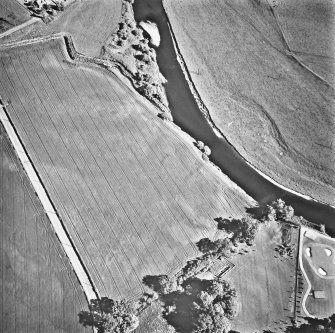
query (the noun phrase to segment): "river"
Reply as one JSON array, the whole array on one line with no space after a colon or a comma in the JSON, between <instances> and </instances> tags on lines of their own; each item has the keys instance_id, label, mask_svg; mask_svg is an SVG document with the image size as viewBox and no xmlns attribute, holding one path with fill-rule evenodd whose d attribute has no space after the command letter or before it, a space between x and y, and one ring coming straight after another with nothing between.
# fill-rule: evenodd
<instances>
[{"instance_id":1,"label":"river","mask_svg":"<svg viewBox=\"0 0 335 333\"><path fill-rule=\"evenodd\" d=\"M284 190L263 177L246 162L226 140L217 136L201 112L193 96L180 66L178 62L168 24L168 19L164 10L161 0L135 0L133 5L135 18L137 22L144 20L149 20L157 24L161 37L161 45L156 49L157 55L157 61L161 72L168 82L165 86L170 108L175 122L181 129L191 135L194 139L202 141L211 148L212 152L210 156L211 161L217 165L223 172L249 195L261 204L281 198L288 204L294 208L296 215L301 215L308 220L314 223L326 225L326 230L330 235L335 236L335 209L329 206L312 200L308 200L304 198Z\"/></svg>"}]
</instances>

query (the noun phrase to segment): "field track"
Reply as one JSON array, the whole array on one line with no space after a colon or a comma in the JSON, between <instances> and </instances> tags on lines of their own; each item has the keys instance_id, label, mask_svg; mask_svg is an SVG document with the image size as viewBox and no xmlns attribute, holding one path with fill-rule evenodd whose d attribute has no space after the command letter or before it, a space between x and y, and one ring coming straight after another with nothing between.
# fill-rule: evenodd
<instances>
[{"instance_id":1,"label":"field track","mask_svg":"<svg viewBox=\"0 0 335 333\"><path fill-rule=\"evenodd\" d=\"M310 246L312 253L311 251L312 258L317 255L314 249L321 245L323 247L331 249L334 253L335 245L335 240L325 236L316 232L316 239L313 241L305 236L304 235L305 232L310 229L303 227L301 231L300 248L301 248L300 257L300 264L303 269L304 275L308 282L309 287L304 295L303 302L303 306L310 317L326 318L332 315L335 309L335 290L334 259L334 255L330 256L328 263L323 261L326 258L316 257L315 262L316 265L314 270L311 264L306 253L306 249ZM324 291L325 293L325 299L316 299L309 293L315 290ZM315 270L318 266L324 268L330 276L323 277L318 275Z\"/></svg>"},{"instance_id":2,"label":"field track","mask_svg":"<svg viewBox=\"0 0 335 333\"><path fill-rule=\"evenodd\" d=\"M334 20L335 7L333 1L321 0L308 1L298 0L291 2L278 0L273 8L273 11L285 37L291 51L309 67L309 69L316 73L331 84L334 85L335 71L334 46L334 32L335 18ZM273 0L268 2L273 5Z\"/></svg>"},{"instance_id":3,"label":"field track","mask_svg":"<svg viewBox=\"0 0 335 333\"><path fill-rule=\"evenodd\" d=\"M156 110L145 100L106 71L71 64L62 52L62 39L44 43L14 48L0 53L0 74L3 79L0 86L0 94L11 101L8 112L48 192L71 236L101 295L107 295L117 298L137 295L142 289L141 281L144 275L164 273L195 253L194 242L214 231L213 218L220 216L240 216L244 214L244 208L252 204L252 200L221 174L202 160L189 139L182 137L179 132L156 117Z\"/></svg>"},{"instance_id":4,"label":"field track","mask_svg":"<svg viewBox=\"0 0 335 333\"><path fill-rule=\"evenodd\" d=\"M2 258L0 268L0 286L1 290L0 305L0 331L4 333L11 332L69 332L67 333L87 331L77 323L77 315L79 311L87 308L87 301L69 262L40 203L27 177L1 124L0 125L0 215L1 219L0 232Z\"/></svg>"},{"instance_id":5,"label":"field track","mask_svg":"<svg viewBox=\"0 0 335 333\"><path fill-rule=\"evenodd\" d=\"M41 203L46 214L49 219L56 234L71 263L86 296L87 300L94 299L98 296L90 279L86 270L77 253L74 245L66 231L54 208L36 171L30 160L28 155L10 120L5 106L6 102L0 99L0 119L18 157L20 162L23 166L28 178L32 184L33 188ZM52 36L53 39L56 36Z\"/></svg>"}]
</instances>

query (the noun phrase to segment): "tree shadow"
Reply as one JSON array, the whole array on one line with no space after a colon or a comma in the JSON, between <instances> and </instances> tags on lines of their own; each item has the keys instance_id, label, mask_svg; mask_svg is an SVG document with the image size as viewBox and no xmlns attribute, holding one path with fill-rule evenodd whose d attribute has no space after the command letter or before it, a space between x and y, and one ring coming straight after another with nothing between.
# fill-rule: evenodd
<instances>
[{"instance_id":1,"label":"tree shadow","mask_svg":"<svg viewBox=\"0 0 335 333\"><path fill-rule=\"evenodd\" d=\"M163 287L165 283L166 284L168 280L168 276L166 275L147 275L143 277L142 281L144 285L145 285L156 292L161 293Z\"/></svg>"}]
</instances>

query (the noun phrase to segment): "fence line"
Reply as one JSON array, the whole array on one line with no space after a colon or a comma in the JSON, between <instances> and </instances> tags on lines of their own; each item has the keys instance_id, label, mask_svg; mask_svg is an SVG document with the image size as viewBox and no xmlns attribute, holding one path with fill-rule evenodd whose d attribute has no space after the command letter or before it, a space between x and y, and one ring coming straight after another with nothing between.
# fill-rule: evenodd
<instances>
[{"instance_id":1,"label":"fence line","mask_svg":"<svg viewBox=\"0 0 335 333\"><path fill-rule=\"evenodd\" d=\"M0 95L0 119L20 161L34 189L34 190L41 202L45 212L49 219L60 242L68 258L88 300L94 299L99 297L98 292L93 283L84 264L80 258L78 252L65 227L58 215L53 204L50 199L48 194L22 142L12 123L7 111L4 103Z\"/></svg>"}]
</instances>

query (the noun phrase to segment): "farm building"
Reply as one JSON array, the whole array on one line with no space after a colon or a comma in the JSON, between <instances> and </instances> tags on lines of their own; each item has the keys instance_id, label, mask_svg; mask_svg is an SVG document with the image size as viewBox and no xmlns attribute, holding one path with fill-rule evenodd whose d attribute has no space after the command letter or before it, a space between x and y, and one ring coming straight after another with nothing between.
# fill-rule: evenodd
<instances>
[{"instance_id":1,"label":"farm building","mask_svg":"<svg viewBox=\"0 0 335 333\"><path fill-rule=\"evenodd\" d=\"M326 298L325 293L323 290L316 290L312 292L314 293L313 294L314 298L319 299L324 299Z\"/></svg>"}]
</instances>

